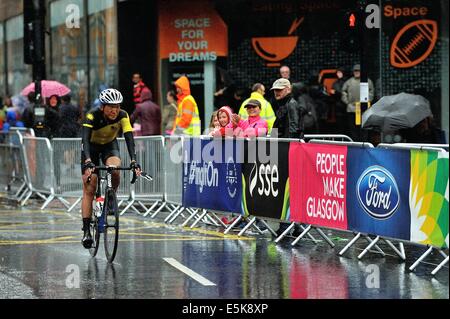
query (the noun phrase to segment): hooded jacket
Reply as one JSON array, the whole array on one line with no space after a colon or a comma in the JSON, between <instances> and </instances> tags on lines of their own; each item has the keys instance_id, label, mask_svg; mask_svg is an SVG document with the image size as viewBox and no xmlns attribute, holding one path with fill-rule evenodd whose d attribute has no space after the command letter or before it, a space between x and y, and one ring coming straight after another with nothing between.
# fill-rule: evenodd
<instances>
[{"instance_id":1,"label":"hooded jacket","mask_svg":"<svg viewBox=\"0 0 450 319\"><path fill-rule=\"evenodd\" d=\"M220 126L219 128L215 128L210 134L211 135L217 137L228 135L232 136L233 134L233 124L231 119L232 119L233 112L230 106L222 106L217 112L217 113L216 117L219 122ZM225 113L227 115L228 119L227 123L224 125L220 124L219 118L221 113Z\"/></svg>"},{"instance_id":2,"label":"hooded jacket","mask_svg":"<svg viewBox=\"0 0 450 319\"><path fill-rule=\"evenodd\" d=\"M185 76L181 76L176 82L175 80L175 85L183 91L177 95L178 101L178 106L177 115L174 126L174 134L181 135L199 136L201 133L201 123L198 109L197 104L194 98L192 97L188 78Z\"/></svg>"},{"instance_id":3,"label":"hooded jacket","mask_svg":"<svg viewBox=\"0 0 450 319\"><path fill-rule=\"evenodd\" d=\"M161 111L160 107L151 101L152 96L151 92L148 88L144 88L141 93L140 99L140 103L137 104L135 110L132 114L130 118L133 123L136 119L140 119L141 129L141 133L143 136L154 135L160 135L161 119Z\"/></svg>"}]
</instances>

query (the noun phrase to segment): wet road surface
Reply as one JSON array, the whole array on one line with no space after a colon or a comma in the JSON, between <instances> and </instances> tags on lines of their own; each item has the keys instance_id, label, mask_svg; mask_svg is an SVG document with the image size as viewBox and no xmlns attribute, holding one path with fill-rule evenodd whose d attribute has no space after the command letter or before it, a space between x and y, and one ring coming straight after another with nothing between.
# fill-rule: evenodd
<instances>
[{"instance_id":1,"label":"wet road surface","mask_svg":"<svg viewBox=\"0 0 450 319\"><path fill-rule=\"evenodd\" d=\"M379 246L389 254L385 257L370 252L360 262L357 257L365 243L349 250L344 257L338 257L337 252L344 247L350 237L348 233L327 231L337 246L333 250L323 241L315 245L312 241L303 240L293 249L290 244L293 238L288 238L275 245L270 234L239 237L234 234L224 236L223 229L201 226L195 229L183 228L164 224L162 220L151 220L133 213L121 217L120 241L117 255L113 264L107 264L102 244L96 258L91 258L88 251L81 246L81 222L77 213L70 214L56 210L41 211L37 208L21 208L9 206L0 201L0 298L54 298L97 299L101 298L174 299L231 299L360 298L368 299L389 298L417 298L436 299L449 298L448 266L444 267L435 277L429 274L443 258L435 253L427 260L430 264L423 263L412 273L407 268L425 251L425 247L406 245L407 261L402 263L383 243Z\"/></svg>"}]
</instances>

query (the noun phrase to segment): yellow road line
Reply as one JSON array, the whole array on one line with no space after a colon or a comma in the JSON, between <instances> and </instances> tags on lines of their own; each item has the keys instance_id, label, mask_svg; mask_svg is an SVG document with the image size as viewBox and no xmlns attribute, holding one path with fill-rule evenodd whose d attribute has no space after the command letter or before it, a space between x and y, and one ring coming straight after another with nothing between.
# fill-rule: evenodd
<instances>
[{"instance_id":1,"label":"yellow road line","mask_svg":"<svg viewBox=\"0 0 450 319\"><path fill-rule=\"evenodd\" d=\"M206 237L190 238L186 238L180 237L182 238L142 238L138 239L134 238L126 239L120 239L119 244L122 242L137 242L160 241L212 241L223 240L222 238ZM64 240L61 238L57 240L54 239L50 240L28 241L0 241L0 246L13 245L40 245L72 243L80 243L81 239L79 240ZM252 240L255 238L239 238L239 240ZM72 238L75 236L69 236L67 238ZM235 240L234 238L230 240Z\"/></svg>"}]
</instances>

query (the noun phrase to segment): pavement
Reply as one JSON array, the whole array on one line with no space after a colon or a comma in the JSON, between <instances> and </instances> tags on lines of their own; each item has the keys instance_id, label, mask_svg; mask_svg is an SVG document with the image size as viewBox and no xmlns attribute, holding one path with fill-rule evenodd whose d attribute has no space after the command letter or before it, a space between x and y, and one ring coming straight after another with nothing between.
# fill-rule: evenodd
<instances>
[{"instance_id":1,"label":"pavement","mask_svg":"<svg viewBox=\"0 0 450 319\"><path fill-rule=\"evenodd\" d=\"M443 258L435 252L413 272L408 271L409 266L425 251L427 247L405 244L407 258L404 263L383 242L379 246L388 254L384 257L371 251L360 261L357 256L367 244L362 240L342 257L337 254L351 238L350 233L325 230L337 246L333 249L322 240L316 243L308 239L300 241L295 247L290 246L293 238L286 238L276 244L268 231L263 234L253 233L238 237L237 231L225 236L224 229L205 225L192 229L175 225L168 225L162 221L168 213L162 213L155 219L145 218L135 213L128 213L120 218L120 237L117 255L114 263L108 265L102 245L95 259L91 258L88 251L81 246L81 220L78 212L67 213L60 209L39 210L39 203L23 208L0 200L0 299L181 299L396 299L449 299L448 265L434 276L429 274ZM317 233L312 232L315 238L320 239ZM269 222L275 229L277 224Z\"/></svg>"}]
</instances>

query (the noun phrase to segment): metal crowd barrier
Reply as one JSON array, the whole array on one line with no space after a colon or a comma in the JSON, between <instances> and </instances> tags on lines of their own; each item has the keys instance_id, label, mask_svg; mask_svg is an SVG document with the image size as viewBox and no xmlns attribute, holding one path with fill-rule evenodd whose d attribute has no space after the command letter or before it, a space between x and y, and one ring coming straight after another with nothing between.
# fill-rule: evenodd
<instances>
[{"instance_id":1,"label":"metal crowd barrier","mask_svg":"<svg viewBox=\"0 0 450 319\"><path fill-rule=\"evenodd\" d=\"M20 142L20 138L16 131L5 132L0 133L0 183L0 192L5 191L7 198L19 201L23 193L26 189L26 182L25 173L21 143Z\"/></svg>"},{"instance_id":2,"label":"metal crowd barrier","mask_svg":"<svg viewBox=\"0 0 450 319\"><path fill-rule=\"evenodd\" d=\"M29 192L21 204L23 207L34 192L36 194L46 200L41 209L43 209L54 199L55 195L53 184L54 186L53 152L52 147L48 138L32 137L23 137L22 146L25 162L27 180L29 184ZM44 194L49 196L45 198Z\"/></svg>"},{"instance_id":3,"label":"metal crowd barrier","mask_svg":"<svg viewBox=\"0 0 450 319\"><path fill-rule=\"evenodd\" d=\"M393 245L391 241L387 239L380 236L376 236L374 240L367 234L363 234L359 232L353 232L354 236L352 240L337 254L341 256L362 237L368 241L369 245L358 255L358 259L362 259L372 248L375 248L377 252L384 256L386 255L384 251L376 244L381 239L387 243L392 249L402 260L406 260L406 256L404 250L403 243L400 242L400 249L398 249ZM308 142L317 144L340 145L359 147L366 148L375 148L371 143L361 142L345 142L333 141L319 140L313 139ZM292 242L293 247L301 238L301 234L297 239Z\"/></svg>"},{"instance_id":4,"label":"metal crowd barrier","mask_svg":"<svg viewBox=\"0 0 450 319\"><path fill-rule=\"evenodd\" d=\"M340 134L305 134L303 138L304 141L308 142L311 140L323 140L334 141L349 142L353 142L353 141L349 136Z\"/></svg>"},{"instance_id":5,"label":"metal crowd barrier","mask_svg":"<svg viewBox=\"0 0 450 319\"><path fill-rule=\"evenodd\" d=\"M121 182L118 191L118 197L122 199L119 206L126 201L127 204L120 214L123 215L128 209L132 209L139 214L141 213L133 206L136 201L145 211L145 216L158 205L163 203L165 182L164 179L164 140L163 136L139 136L134 138L135 142L136 158L137 162L141 165L142 170L153 177L153 181L149 182L143 179L138 179L134 185L129 184L131 172L121 172ZM118 138L121 160L124 165L128 165L131 161L128 152L124 138ZM142 202L147 201L154 202L149 209Z\"/></svg>"},{"instance_id":6,"label":"metal crowd barrier","mask_svg":"<svg viewBox=\"0 0 450 319\"><path fill-rule=\"evenodd\" d=\"M381 148L392 149L417 150L431 151L447 153L449 148L449 144L419 144L415 143L411 144L407 143L398 143L394 144L380 144L377 146ZM436 266L431 273L431 275L435 275L438 271L442 269L445 265L449 263L449 255L446 254L442 248L429 245L425 245L427 249L409 268L410 271L414 271L417 266L426 259L426 257L430 254L435 250L444 258L441 263ZM409 242L410 243L422 246L425 246L420 244Z\"/></svg>"},{"instance_id":7,"label":"metal crowd barrier","mask_svg":"<svg viewBox=\"0 0 450 319\"><path fill-rule=\"evenodd\" d=\"M53 138L51 142L53 150L54 176L54 190L55 194L59 199L76 198L76 200L68 209L68 213L81 201L83 192L82 191L83 185L82 185L80 164L81 156L81 138ZM62 201L65 205L66 201Z\"/></svg>"},{"instance_id":8,"label":"metal crowd barrier","mask_svg":"<svg viewBox=\"0 0 450 319\"><path fill-rule=\"evenodd\" d=\"M166 136L164 139L163 165L165 186L164 191L164 201L154 212L150 211L146 212L145 216L152 212L151 218L155 218L165 207L170 213L164 220L168 222L180 211L180 215L184 209L182 201L182 195L183 187L182 183L183 177L183 151L184 136Z\"/></svg>"}]
</instances>

